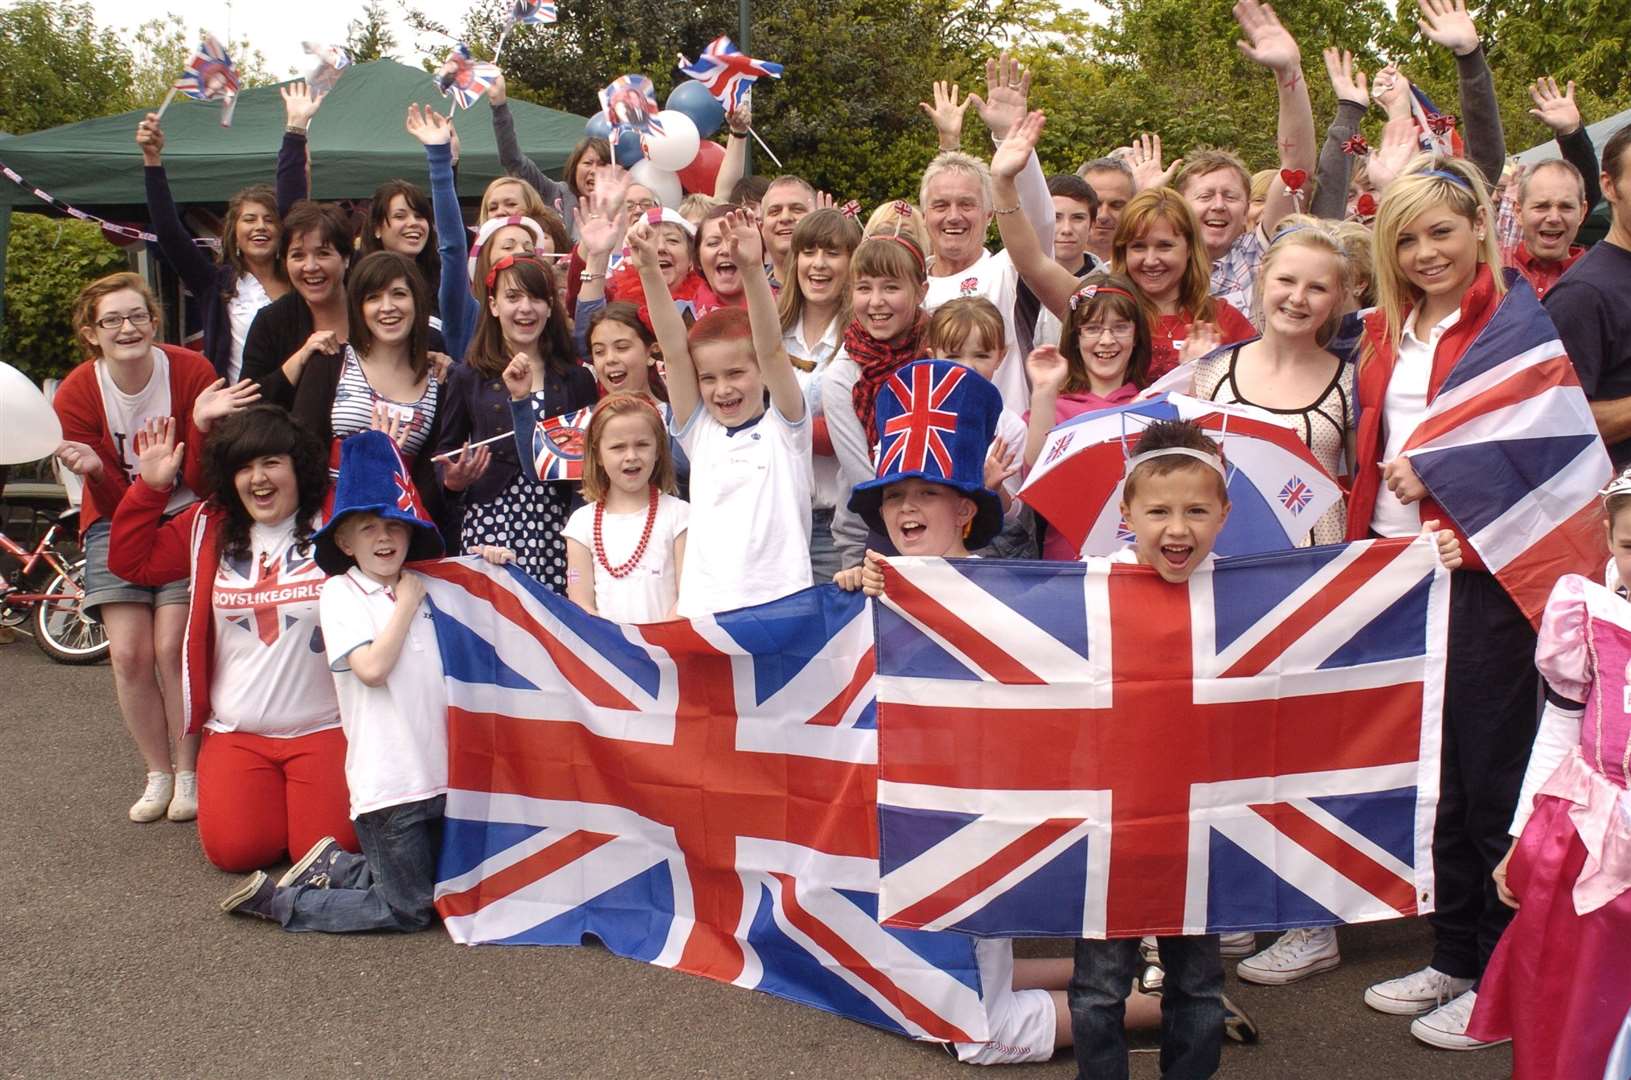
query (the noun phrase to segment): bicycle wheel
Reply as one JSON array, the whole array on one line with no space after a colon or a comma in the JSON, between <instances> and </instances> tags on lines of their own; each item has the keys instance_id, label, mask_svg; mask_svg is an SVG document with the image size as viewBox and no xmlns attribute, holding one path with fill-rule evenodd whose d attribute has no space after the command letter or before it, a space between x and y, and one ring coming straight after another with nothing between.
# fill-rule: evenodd
<instances>
[{"instance_id":1,"label":"bicycle wheel","mask_svg":"<svg viewBox=\"0 0 1631 1080\"><path fill-rule=\"evenodd\" d=\"M45 591L54 598L40 601L34 608L34 638L40 649L55 662L72 665L96 664L107 656L110 647L101 622L84 615L78 599L83 593L85 563L83 558L69 566L68 573L55 575Z\"/></svg>"}]
</instances>

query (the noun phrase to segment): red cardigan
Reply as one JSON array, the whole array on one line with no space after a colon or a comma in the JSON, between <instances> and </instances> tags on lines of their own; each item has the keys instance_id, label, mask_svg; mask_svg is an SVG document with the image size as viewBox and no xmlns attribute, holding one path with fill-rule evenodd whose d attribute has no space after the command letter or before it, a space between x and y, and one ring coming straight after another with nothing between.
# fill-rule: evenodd
<instances>
[{"instance_id":1,"label":"red cardigan","mask_svg":"<svg viewBox=\"0 0 1631 1080\"><path fill-rule=\"evenodd\" d=\"M1385 395L1397 360L1397 344L1388 338L1384 311L1378 309L1366 317L1356 392L1358 406L1354 476L1348 500L1347 539L1358 540L1368 538L1381 481L1380 456L1386 446L1382 431ZM1505 295L1496 291L1493 272L1484 264L1461 300L1461 318L1441 336L1435 350L1426 401L1432 402L1457 362L1494 315ZM1464 569L1482 571L1486 569L1470 542L1440 505L1429 496L1419 504L1422 521L1437 519L1443 528L1453 529L1461 542Z\"/></svg>"},{"instance_id":2,"label":"red cardigan","mask_svg":"<svg viewBox=\"0 0 1631 1080\"><path fill-rule=\"evenodd\" d=\"M84 476L84 491L80 514L81 535L97 521L113 513L128 487L123 464L109 429L94 360L88 360L76 366L62 382L52 402L62 424L64 439L85 443L96 451L103 465L98 474ZM218 378L214 368L202 354L178 346L160 344L169 359L171 413L187 449L182 478L190 490L205 498L201 453L203 436L191 423L195 398Z\"/></svg>"}]
</instances>

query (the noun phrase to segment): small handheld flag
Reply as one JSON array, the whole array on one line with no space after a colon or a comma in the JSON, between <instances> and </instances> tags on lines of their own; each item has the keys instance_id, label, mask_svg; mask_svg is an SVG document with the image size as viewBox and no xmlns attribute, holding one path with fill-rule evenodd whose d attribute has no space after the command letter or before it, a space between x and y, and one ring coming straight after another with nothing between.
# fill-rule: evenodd
<instances>
[{"instance_id":1,"label":"small handheld flag","mask_svg":"<svg viewBox=\"0 0 1631 1080\"><path fill-rule=\"evenodd\" d=\"M599 99L608 122L614 127L629 127L643 134L662 134L663 127L656 117L658 109L654 85L647 76L636 74L622 75L599 92Z\"/></svg>"},{"instance_id":2,"label":"small handheld flag","mask_svg":"<svg viewBox=\"0 0 1631 1080\"><path fill-rule=\"evenodd\" d=\"M545 0L513 0L509 15L509 21L502 33L495 49L494 64L498 62L510 32L519 24L546 25L555 24L558 20L558 7L556 3Z\"/></svg>"},{"instance_id":3,"label":"small handheld flag","mask_svg":"<svg viewBox=\"0 0 1631 1080\"><path fill-rule=\"evenodd\" d=\"M754 82L760 77L781 78L784 68L781 64L752 58L741 52L727 36L719 36L707 47L695 62L687 60L683 54L679 56L679 70L691 78L703 83L728 111L738 107L747 97Z\"/></svg>"},{"instance_id":4,"label":"small handheld flag","mask_svg":"<svg viewBox=\"0 0 1631 1080\"><path fill-rule=\"evenodd\" d=\"M436 84L443 95L454 99L455 108L469 108L486 92L500 72L494 63L475 61L467 45L460 41L445 59L437 75Z\"/></svg>"},{"instance_id":5,"label":"small handheld flag","mask_svg":"<svg viewBox=\"0 0 1631 1080\"><path fill-rule=\"evenodd\" d=\"M352 64L352 58L345 48L305 41L303 47L305 53L316 58L318 62L316 69L308 76L307 82L313 94L324 94L333 89L339 79L342 70Z\"/></svg>"},{"instance_id":6,"label":"small handheld flag","mask_svg":"<svg viewBox=\"0 0 1631 1080\"><path fill-rule=\"evenodd\" d=\"M199 101L222 100L221 126L230 126L240 79L229 55L219 40L212 35L206 33L197 50L191 56L158 109L159 118L178 92Z\"/></svg>"},{"instance_id":7,"label":"small handheld flag","mask_svg":"<svg viewBox=\"0 0 1631 1080\"><path fill-rule=\"evenodd\" d=\"M581 481L589 422L593 411L592 407L585 407L576 411L539 420L534 430L532 444L534 466L537 478L542 482Z\"/></svg>"}]
</instances>

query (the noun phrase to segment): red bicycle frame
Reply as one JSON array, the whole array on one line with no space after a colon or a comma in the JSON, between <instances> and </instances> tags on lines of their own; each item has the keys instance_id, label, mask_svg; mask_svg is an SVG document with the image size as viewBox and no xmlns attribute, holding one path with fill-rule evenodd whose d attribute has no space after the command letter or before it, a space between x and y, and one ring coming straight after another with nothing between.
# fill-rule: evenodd
<instances>
[{"instance_id":1,"label":"red bicycle frame","mask_svg":"<svg viewBox=\"0 0 1631 1080\"><path fill-rule=\"evenodd\" d=\"M39 562L44 561L64 580L71 580L69 569L50 546L60 525L52 524L41 538L34 551L30 552L14 541L4 531L0 531L0 549L22 563L19 581L31 573ZM0 598L9 603L37 603L62 599L78 599L83 593L77 589L70 593L29 593L21 591L0 591Z\"/></svg>"}]
</instances>

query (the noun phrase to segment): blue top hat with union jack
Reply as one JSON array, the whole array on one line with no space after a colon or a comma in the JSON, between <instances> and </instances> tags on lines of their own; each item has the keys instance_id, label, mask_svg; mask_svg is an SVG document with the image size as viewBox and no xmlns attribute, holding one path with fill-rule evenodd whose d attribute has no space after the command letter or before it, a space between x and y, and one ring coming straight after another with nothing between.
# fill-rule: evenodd
<instances>
[{"instance_id":1,"label":"blue top hat with union jack","mask_svg":"<svg viewBox=\"0 0 1631 1080\"><path fill-rule=\"evenodd\" d=\"M886 532L880 513L884 488L901 480L916 478L952 487L976 503L977 511L964 545L971 550L986 545L1002 528L1002 506L996 493L984 486L984 465L1003 406L999 390L972 369L952 361L924 359L907 364L886 379L875 398L875 422L879 437L876 478L855 485L847 506L874 530Z\"/></svg>"},{"instance_id":2,"label":"blue top hat with union jack","mask_svg":"<svg viewBox=\"0 0 1631 1080\"><path fill-rule=\"evenodd\" d=\"M400 521L411 527L407 562L438 557L445 551L439 530L432 524L396 445L384 431L372 430L350 436L341 443L339 472L331 516L313 538L315 561L330 575L345 573L355 561L338 548L335 537L343 519L355 513L372 513L388 520Z\"/></svg>"}]
</instances>

